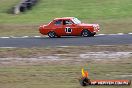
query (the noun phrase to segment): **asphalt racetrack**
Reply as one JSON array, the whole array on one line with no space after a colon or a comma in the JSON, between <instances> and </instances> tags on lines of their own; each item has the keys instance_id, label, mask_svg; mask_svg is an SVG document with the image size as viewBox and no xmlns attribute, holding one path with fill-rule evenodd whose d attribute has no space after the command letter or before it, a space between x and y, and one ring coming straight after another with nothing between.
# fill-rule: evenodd
<instances>
[{"instance_id":1,"label":"asphalt racetrack","mask_svg":"<svg viewBox=\"0 0 132 88\"><path fill-rule=\"evenodd\" d=\"M132 44L132 34L125 34L121 35L97 35L94 37L69 37L55 38L43 37L37 38L33 37L21 38L0 38L0 47L24 47L22 48L26 47L24 48L33 47L38 47L53 46L80 46L95 45L113 45L128 44Z\"/></svg>"}]
</instances>

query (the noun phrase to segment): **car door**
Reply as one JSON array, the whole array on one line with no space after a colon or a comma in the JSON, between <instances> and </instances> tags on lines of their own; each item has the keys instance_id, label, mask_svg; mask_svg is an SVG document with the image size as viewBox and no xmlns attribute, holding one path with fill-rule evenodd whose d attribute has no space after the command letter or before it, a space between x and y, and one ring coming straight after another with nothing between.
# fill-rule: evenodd
<instances>
[{"instance_id":1,"label":"car door","mask_svg":"<svg viewBox=\"0 0 132 88\"><path fill-rule=\"evenodd\" d=\"M65 32L63 28L63 20L55 20L53 25L55 25L53 27L56 34L59 36L65 35Z\"/></svg>"},{"instance_id":2,"label":"car door","mask_svg":"<svg viewBox=\"0 0 132 88\"><path fill-rule=\"evenodd\" d=\"M63 28L65 32L65 35L74 35L72 36L77 35L76 32L78 30L77 25L72 22L72 20L68 19L70 20L65 19L67 20L63 20Z\"/></svg>"}]
</instances>

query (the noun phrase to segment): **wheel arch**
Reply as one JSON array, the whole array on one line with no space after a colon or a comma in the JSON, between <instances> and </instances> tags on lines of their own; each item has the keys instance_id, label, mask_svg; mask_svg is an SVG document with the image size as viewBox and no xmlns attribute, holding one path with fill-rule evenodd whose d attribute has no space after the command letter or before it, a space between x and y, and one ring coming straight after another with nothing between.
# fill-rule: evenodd
<instances>
[{"instance_id":1,"label":"wheel arch","mask_svg":"<svg viewBox=\"0 0 132 88\"><path fill-rule=\"evenodd\" d=\"M87 31L92 32L90 31L89 30L88 28L83 28L81 31L81 35L83 32L83 31L87 30Z\"/></svg>"}]
</instances>

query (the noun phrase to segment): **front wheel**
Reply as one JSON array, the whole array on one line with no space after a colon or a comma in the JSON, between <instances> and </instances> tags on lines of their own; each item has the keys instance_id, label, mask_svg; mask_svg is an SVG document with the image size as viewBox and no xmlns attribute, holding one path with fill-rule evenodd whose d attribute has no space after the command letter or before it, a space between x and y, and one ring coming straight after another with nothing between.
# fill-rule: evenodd
<instances>
[{"instance_id":1,"label":"front wheel","mask_svg":"<svg viewBox=\"0 0 132 88\"><path fill-rule=\"evenodd\" d=\"M81 36L86 37L90 37L91 36L91 32L87 30L83 30L81 34Z\"/></svg>"},{"instance_id":2,"label":"front wheel","mask_svg":"<svg viewBox=\"0 0 132 88\"><path fill-rule=\"evenodd\" d=\"M92 38L96 33L91 33Z\"/></svg>"},{"instance_id":3,"label":"front wheel","mask_svg":"<svg viewBox=\"0 0 132 88\"><path fill-rule=\"evenodd\" d=\"M56 36L55 32L51 31L53 32L49 32L48 35L50 38L55 38Z\"/></svg>"}]
</instances>

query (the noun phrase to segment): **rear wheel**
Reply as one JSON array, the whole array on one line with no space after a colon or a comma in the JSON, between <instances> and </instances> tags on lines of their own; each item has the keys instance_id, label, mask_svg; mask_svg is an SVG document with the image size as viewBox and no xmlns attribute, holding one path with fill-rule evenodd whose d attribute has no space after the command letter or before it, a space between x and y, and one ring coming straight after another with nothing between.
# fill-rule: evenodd
<instances>
[{"instance_id":1,"label":"rear wheel","mask_svg":"<svg viewBox=\"0 0 132 88\"><path fill-rule=\"evenodd\" d=\"M87 30L83 30L81 34L81 36L86 37L90 37L91 36L91 32Z\"/></svg>"},{"instance_id":2,"label":"rear wheel","mask_svg":"<svg viewBox=\"0 0 132 88\"><path fill-rule=\"evenodd\" d=\"M51 31L53 32L49 32L48 35L50 38L55 38L56 36L55 32Z\"/></svg>"}]
</instances>

